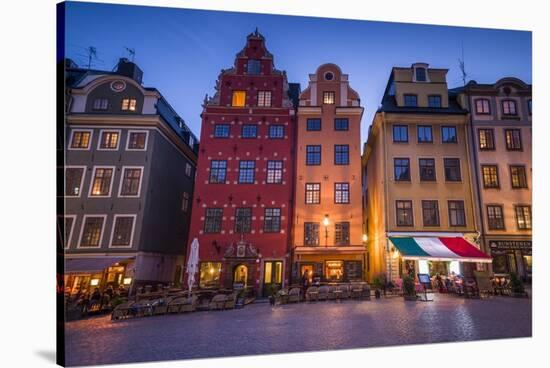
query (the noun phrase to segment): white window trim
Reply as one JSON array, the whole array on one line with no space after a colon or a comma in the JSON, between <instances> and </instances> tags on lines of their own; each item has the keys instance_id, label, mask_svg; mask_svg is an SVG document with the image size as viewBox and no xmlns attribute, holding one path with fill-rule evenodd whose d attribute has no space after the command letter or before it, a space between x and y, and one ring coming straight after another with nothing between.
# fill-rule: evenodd
<instances>
[{"instance_id":1,"label":"white window trim","mask_svg":"<svg viewBox=\"0 0 550 368\"><path fill-rule=\"evenodd\" d=\"M193 169L193 165L192 165L188 162L186 162L185 173L185 174L188 178L192 178L194 176L192 175ZM189 169L189 174L188 171L188 167Z\"/></svg>"},{"instance_id":2,"label":"white window trim","mask_svg":"<svg viewBox=\"0 0 550 368\"><path fill-rule=\"evenodd\" d=\"M91 129L73 129L72 128L68 146L68 150L72 150L79 151L77 150L83 151L87 151L91 149L93 136L93 130ZM90 140L87 148L72 148L72 145L75 131L76 132L89 132L90 134Z\"/></svg>"},{"instance_id":3,"label":"white window trim","mask_svg":"<svg viewBox=\"0 0 550 368\"><path fill-rule=\"evenodd\" d=\"M100 151L118 151L120 146L121 136L121 130L119 129L101 129L99 133L99 137L97 145L97 150ZM104 132L114 132L118 133L117 145L116 148L101 148L102 136Z\"/></svg>"},{"instance_id":4,"label":"white window trim","mask_svg":"<svg viewBox=\"0 0 550 368\"><path fill-rule=\"evenodd\" d=\"M77 249L100 249L102 244L104 232L105 231L107 215L105 214L94 214L92 215L84 215L82 220L80 232L79 239L77 246ZM86 222L86 219L90 217L99 217L103 218L103 223L102 227L99 241L99 245L97 247L81 246L84 227Z\"/></svg>"},{"instance_id":5,"label":"white window trim","mask_svg":"<svg viewBox=\"0 0 550 368\"><path fill-rule=\"evenodd\" d=\"M128 130L127 135L125 150L128 151L146 151L147 149L148 143L149 131L147 130ZM145 144L143 149L135 148L129 148L130 137L131 133L145 133L146 135L145 140Z\"/></svg>"},{"instance_id":6,"label":"white window trim","mask_svg":"<svg viewBox=\"0 0 550 368\"><path fill-rule=\"evenodd\" d=\"M83 169L83 173L81 179L79 187L79 194L77 195L65 195L66 191L65 187L66 183L64 183L64 197L69 198L80 198L83 191L83 187L85 176L86 176L87 166L69 165L65 167L65 177L67 169L74 168L79 168Z\"/></svg>"},{"instance_id":7,"label":"white window trim","mask_svg":"<svg viewBox=\"0 0 550 368\"><path fill-rule=\"evenodd\" d=\"M428 69L428 65L426 64L419 64L413 66L413 82L420 83L429 83L431 82L429 76ZM421 68L425 69L426 80L424 81L418 81L416 77L416 70L418 69Z\"/></svg>"},{"instance_id":8,"label":"white window trim","mask_svg":"<svg viewBox=\"0 0 550 368\"><path fill-rule=\"evenodd\" d=\"M64 249L68 249L70 248L70 244L73 236L74 230L76 226L76 221L77 215L65 215L63 216L62 217L63 221L65 221L65 218L72 218L73 220L71 228L69 234L68 239L64 239L66 240L66 243L64 245Z\"/></svg>"},{"instance_id":9,"label":"white window trim","mask_svg":"<svg viewBox=\"0 0 550 368\"><path fill-rule=\"evenodd\" d=\"M133 246L133 241L137 216L136 214L115 214L113 218L109 248L132 248ZM113 245L114 234L116 222L116 219L120 217L132 217L133 219L130 238L130 242L129 245L122 246L118 245Z\"/></svg>"},{"instance_id":10,"label":"white window trim","mask_svg":"<svg viewBox=\"0 0 550 368\"><path fill-rule=\"evenodd\" d=\"M91 198L107 198L111 197L112 190L113 184L115 180L116 168L115 166L99 165L98 166L94 166L93 169L89 187L88 197ZM98 168L103 169L112 169L113 171L110 184L109 191L108 195L92 195L92 192L95 176L96 171Z\"/></svg>"},{"instance_id":11,"label":"white window trim","mask_svg":"<svg viewBox=\"0 0 550 368\"><path fill-rule=\"evenodd\" d=\"M121 169L121 173L119 182L118 197L125 198L139 198L141 193L142 182L143 180L144 166L123 166ZM139 181L138 191L137 195L123 195L121 194L122 186L124 178L124 173L126 169L141 169Z\"/></svg>"}]
</instances>

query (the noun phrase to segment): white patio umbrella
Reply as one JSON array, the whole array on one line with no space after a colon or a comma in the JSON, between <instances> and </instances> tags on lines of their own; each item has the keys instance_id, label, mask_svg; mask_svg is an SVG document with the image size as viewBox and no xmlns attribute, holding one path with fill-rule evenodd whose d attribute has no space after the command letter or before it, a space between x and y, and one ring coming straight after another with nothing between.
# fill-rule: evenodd
<instances>
[{"instance_id":1,"label":"white patio umbrella","mask_svg":"<svg viewBox=\"0 0 550 368\"><path fill-rule=\"evenodd\" d=\"M190 293L193 285L195 281L195 275L198 271L199 257L199 243L197 239L198 238L194 238L191 244L191 250L189 254L187 265L187 269L186 271L188 275L187 281Z\"/></svg>"}]
</instances>

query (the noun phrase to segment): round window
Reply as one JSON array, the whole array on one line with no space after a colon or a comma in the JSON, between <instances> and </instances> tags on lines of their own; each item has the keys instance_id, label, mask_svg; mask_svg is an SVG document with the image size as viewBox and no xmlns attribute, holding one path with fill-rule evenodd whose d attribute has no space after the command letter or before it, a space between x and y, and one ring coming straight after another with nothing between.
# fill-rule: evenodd
<instances>
[{"instance_id":1,"label":"round window","mask_svg":"<svg viewBox=\"0 0 550 368\"><path fill-rule=\"evenodd\" d=\"M125 82L121 80L116 80L118 81L113 81L111 84L111 89L116 92L120 92L124 90L126 86Z\"/></svg>"},{"instance_id":2,"label":"round window","mask_svg":"<svg viewBox=\"0 0 550 368\"><path fill-rule=\"evenodd\" d=\"M333 80L334 76L335 75L331 72L326 72L324 75L325 80Z\"/></svg>"}]
</instances>

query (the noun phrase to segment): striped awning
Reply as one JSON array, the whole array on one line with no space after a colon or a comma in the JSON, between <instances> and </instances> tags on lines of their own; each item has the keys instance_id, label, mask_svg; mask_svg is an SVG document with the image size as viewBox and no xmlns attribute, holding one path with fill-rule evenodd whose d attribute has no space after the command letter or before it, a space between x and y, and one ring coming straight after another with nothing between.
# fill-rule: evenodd
<instances>
[{"instance_id":1,"label":"striped awning","mask_svg":"<svg viewBox=\"0 0 550 368\"><path fill-rule=\"evenodd\" d=\"M420 260L451 261L476 262L484 262L488 263L492 262L491 257L481 251L462 237L389 237L390 240L400 253L403 259Z\"/></svg>"}]
</instances>

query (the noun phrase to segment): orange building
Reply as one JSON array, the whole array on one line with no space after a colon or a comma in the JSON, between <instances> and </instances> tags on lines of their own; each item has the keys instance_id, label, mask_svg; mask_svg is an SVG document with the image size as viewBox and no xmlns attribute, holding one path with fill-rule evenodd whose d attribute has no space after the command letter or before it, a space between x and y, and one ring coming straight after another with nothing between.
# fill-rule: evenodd
<instances>
[{"instance_id":1,"label":"orange building","mask_svg":"<svg viewBox=\"0 0 550 368\"><path fill-rule=\"evenodd\" d=\"M348 77L336 64L324 64L319 67L315 73L309 75L309 85L300 96L298 114L296 156L296 175L293 229L293 261L292 278L295 282L305 273L309 274L312 281L349 281L365 279L366 251L362 239L361 170L360 124L363 112L358 94L349 85Z\"/></svg>"}]
</instances>

